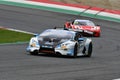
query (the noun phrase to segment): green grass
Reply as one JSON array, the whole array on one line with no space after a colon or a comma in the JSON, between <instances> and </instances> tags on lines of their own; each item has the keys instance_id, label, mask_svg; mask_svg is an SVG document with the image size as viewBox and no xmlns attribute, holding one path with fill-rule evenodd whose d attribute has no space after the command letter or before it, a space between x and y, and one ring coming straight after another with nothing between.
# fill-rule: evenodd
<instances>
[{"instance_id":1,"label":"green grass","mask_svg":"<svg viewBox=\"0 0 120 80\"><path fill-rule=\"evenodd\" d=\"M30 39L33 35L19 32L13 31L2 29L0 29L0 44L7 43L13 43L22 42L26 42L30 40Z\"/></svg>"}]
</instances>

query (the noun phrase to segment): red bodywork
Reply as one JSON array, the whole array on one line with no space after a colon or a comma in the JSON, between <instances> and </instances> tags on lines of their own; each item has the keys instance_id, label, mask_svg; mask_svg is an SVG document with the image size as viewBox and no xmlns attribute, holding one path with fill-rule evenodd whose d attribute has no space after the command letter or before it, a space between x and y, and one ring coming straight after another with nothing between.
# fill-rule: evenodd
<instances>
[{"instance_id":1,"label":"red bodywork","mask_svg":"<svg viewBox=\"0 0 120 80\"><path fill-rule=\"evenodd\" d=\"M73 25L72 23L68 22L65 23L65 28L70 29L76 30L80 31L78 30L83 30L82 34L83 32L83 35L91 35L95 37L100 37L101 29L100 31L100 26L94 26L82 25L83 26L79 25Z\"/></svg>"}]
</instances>

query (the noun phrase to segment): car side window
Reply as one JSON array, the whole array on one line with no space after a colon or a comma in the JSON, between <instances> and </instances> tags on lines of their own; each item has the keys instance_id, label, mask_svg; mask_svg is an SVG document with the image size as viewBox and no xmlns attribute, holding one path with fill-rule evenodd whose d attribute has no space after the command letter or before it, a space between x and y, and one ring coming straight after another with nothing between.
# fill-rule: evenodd
<instances>
[{"instance_id":1,"label":"car side window","mask_svg":"<svg viewBox=\"0 0 120 80\"><path fill-rule=\"evenodd\" d=\"M77 40L82 37L80 33L76 33L74 40L78 41Z\"/></svg>"},{"instance_id":2,"label":"car side window","mask_svg":"<svg viewBox=\"0 0 120 80\"><path fill-rule=\"evenodd\" d=\"M72 24L74 24L74 21L72 21Z\"/></svg>"}]
</instances>

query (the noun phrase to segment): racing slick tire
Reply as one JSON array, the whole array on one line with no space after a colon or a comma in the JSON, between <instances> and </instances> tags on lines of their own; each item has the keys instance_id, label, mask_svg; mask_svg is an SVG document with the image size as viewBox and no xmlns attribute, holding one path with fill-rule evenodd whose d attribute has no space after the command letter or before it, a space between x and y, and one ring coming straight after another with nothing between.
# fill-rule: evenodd
<instances>
[{"instance_id":1,"label":"racing slick tire","mask_svg":"<svg viewBox=\"0 0 120 80\"><path fill-rule=\"evenodd\" d=\"M38 51L36 50L34 51L29 53L32 55L38 55Z\"/></svg>"},{"instance_id":2,"label":"racing slick tire","mask_svg":"<svg viewBox=\"0 0 120 80\"><path fill-rule=\"evenodd\" d=\"M77 56L78 51L78 47L77 42L74 47L74 52L73 57L76 58Z\"/></svg>"},{"instance_id":3,"label":"racing slick tire","mask_svg":"<svg viewBox=\"0 0 120 80\"><path fill-rule=\"evenodd\" d=\"M91 57L92 53L92 50L93 46L91 41L88 48L88 52L86 56L89 57Z\"/></svg>"}]
</instances>

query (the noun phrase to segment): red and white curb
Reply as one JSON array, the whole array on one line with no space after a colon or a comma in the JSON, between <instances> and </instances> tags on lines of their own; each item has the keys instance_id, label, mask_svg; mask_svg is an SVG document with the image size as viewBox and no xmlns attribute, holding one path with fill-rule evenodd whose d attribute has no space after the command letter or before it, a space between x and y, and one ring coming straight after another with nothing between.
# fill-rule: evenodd
<instances>
[{"instance_id":1,"label":"red and white curb","mask_svg":"<svg viewBox=\"0 0 120 80\"><path fill-rule=\"evenodd\" d=\"M2 0L4 1L8 1L20 3L28 4L35 5L48 7L52 7L64 9L76 11L80 11L81 12L85 10L84 8L80 8L68 6L61 5L55 4L53 4L41 2L30 1L24 0Z\"/></svg>"},{"instance_id":2,"label":"red and white curb","mask_svg":"<svg viewBox=\"0 0 120 80\"><path fill-rule=\"evenodd\" d=\"M92 14L96 14L100 16L104 16L113 18L120 19L120 11L118 10L119 11L115 10L111 10L99 8L93 7L92 8L86 7L83 8L83 7L72 5L66 4L54 3L50 2L52 3L48 2L47 1L47 0L42 2L41 0L35 1L37 0L2 0L4 1L17 2L18 3L29 4L33 5L42 6L56 8L64 9L69 10L80 12L82 12Z\"/></svg>"}]
</instances>

